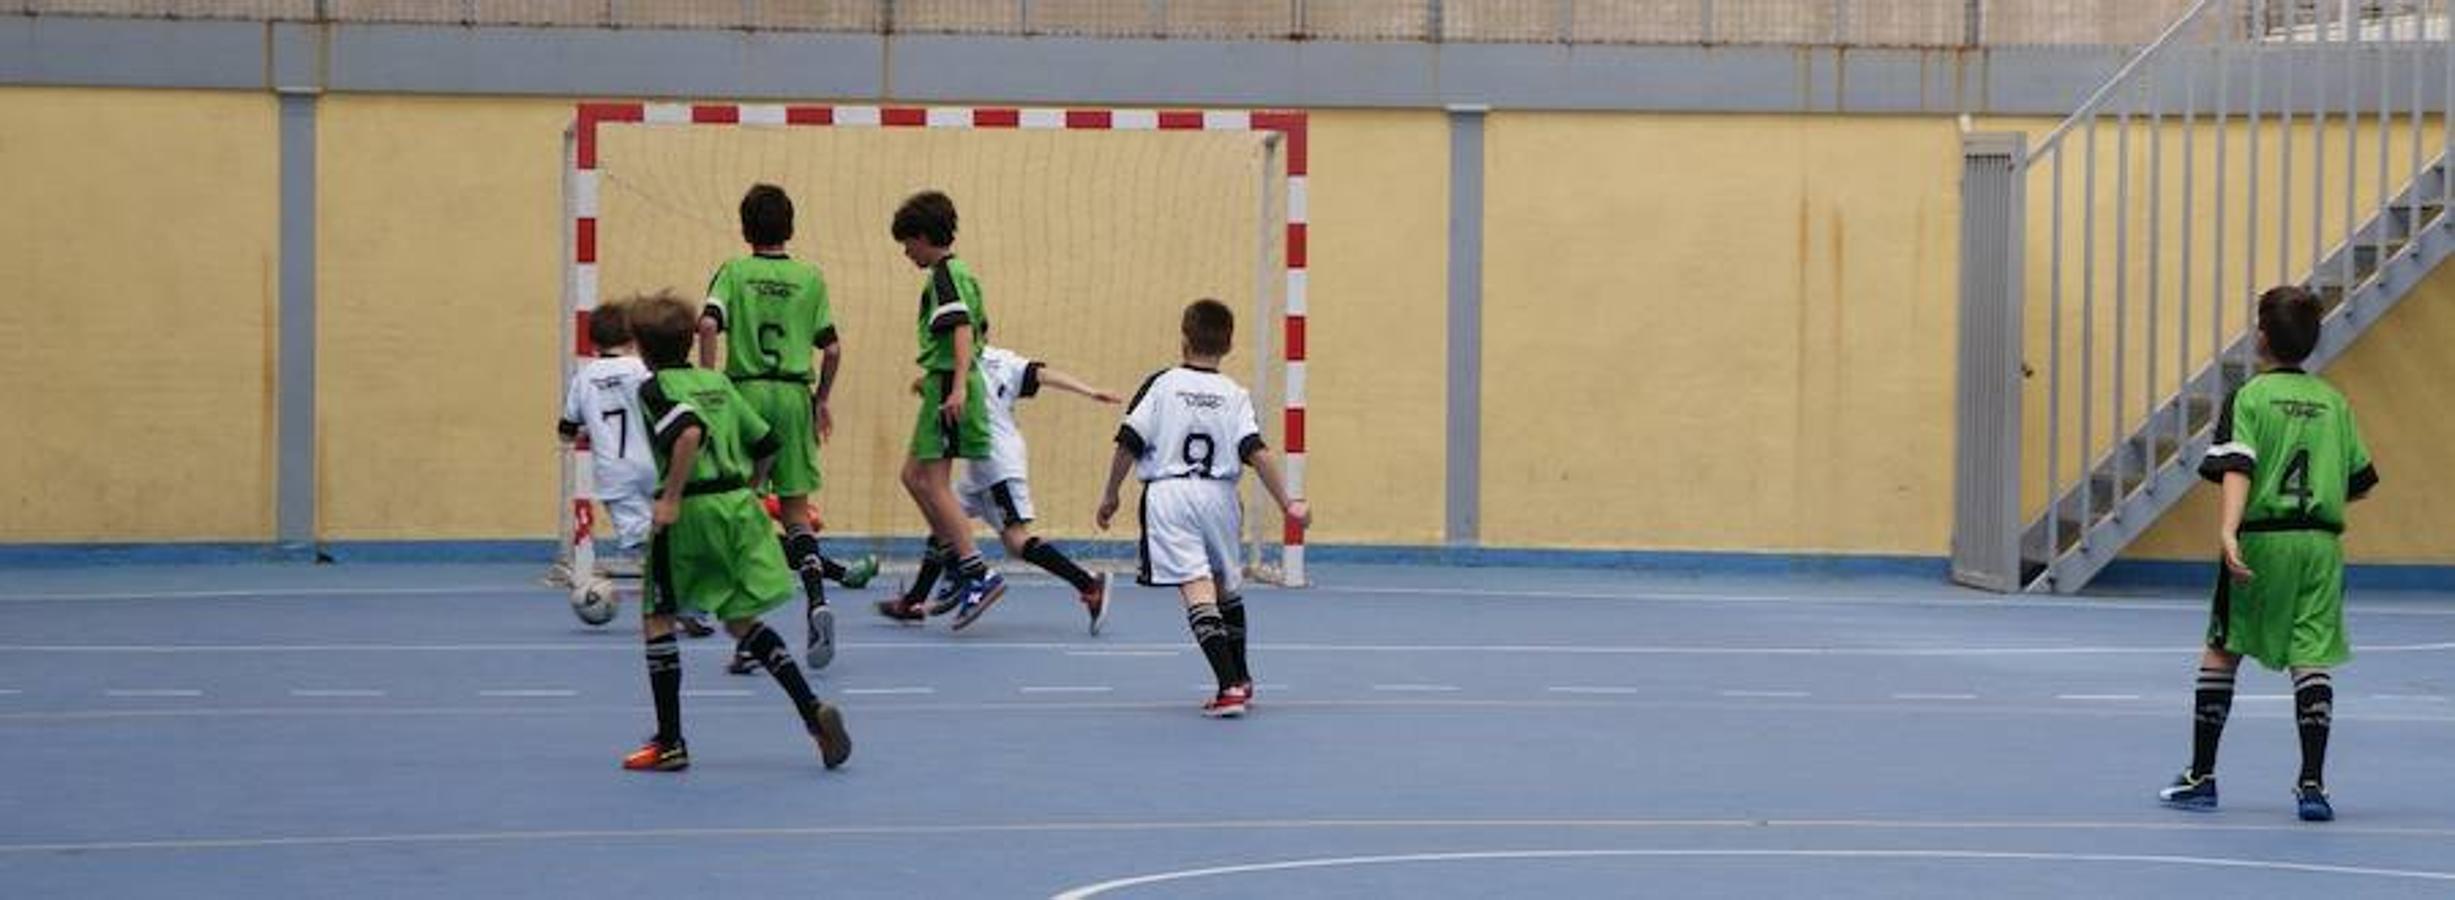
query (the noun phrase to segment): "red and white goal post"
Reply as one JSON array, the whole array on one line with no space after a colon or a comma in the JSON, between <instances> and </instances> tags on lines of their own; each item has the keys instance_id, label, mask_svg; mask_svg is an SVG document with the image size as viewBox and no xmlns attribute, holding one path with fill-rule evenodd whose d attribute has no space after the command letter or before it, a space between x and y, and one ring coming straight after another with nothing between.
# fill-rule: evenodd
<instances>
[{"instance_id":1,"label":"red and white goal post","mask_svg":"<svg viewBox=\"0 0 2455 900\"><path fill-rule=\"evenodd\" d=\"M692 293L722 259L741 252L731 204L753 176L765 181L781 170L832 185L833 194L896 195L917 186L871 172L882 156L933 187L942 178L936 167L962 168L980 183L1047 182L1039 193L990 198L988 213L1035 224L1004 229L1009 236L1070 229L1092 218L1113 229L1142 215L1152 230L1177 230L1187 216L1176 211L1232 195L1250 207L1229 217L1258 225L1242 237L1255 249L1248 284L1198 286L1208 296L1250 292L1251 322L1280 321L1275 348L1269 327L1247 328L1238 351L1254 359L1250 386L1259 404L1280 403L1278 446L1283 454L1289 490L1301 498L1306 472L1307 114L1289 110L1189 110L702 103L585 102L578 105L564 145L564 280L561 300L567 331L564 379L593 352L587 322L605 292L658 284ZM1258 178L1208 191L1193 201L1160 198L1198 167L1171 160L1170 135L1240 140L1258 164ZM557 576L591 566L596 515L585 441L563 454ZM1305 584L1303 529L1272 512L1248 517L1246 567L1255 580L1294 586ZM833 240L877 241L880 246L818 247L823 266L890 255L881 218ZM863 306L861 315L903 329L898 339L880 331L873 357L897 356L909 368L908 306ZM854 151L833 144L797 146L789 135L872 135L855 143L884 141L907 131L928 141ZM1068 158L1065 146L999 144L998 135L1047 134L1047 140L1105 141L1071 166L1050 163ZM1129 356L1144 365L1150 348L1169 349L1144 330L1110 354L1076 348L1077 355L1115 355L1118 360L1080 360L1116 369ZM623 248L670 257L654 273L626 272L620 286L607 279L608 269L623 263ZM995 272L987 276L992 322L1032 321L1033 313L1001 307L1009 293ZM1130 294L1149 283L1146 273L1122 273L1094 290L1053 291L1068 296ZM1041 309L1039 317L1078 330L1108 314L1093 308ZM645 147L669 138L672 147L618 160L606 149L618 140ZM662 224L620 220L609 207L653 211ZM877 297L834 297L839 320ZM893 298L917 291L918 281L906 268L890 288ZM895 475L880 462L849 476L892 483ZM643 157L666 171L627 178L623 167ZM688 241L638 233L658 228L691 232ZM800 199L822 214L844 197ZM828 494L842 497L830 448ZM976 201L960 198L969 230ZM1103 191L1111 208L1082 209L1075 204L1100 202ZM1070 264L1065 253L1045 253L1056 267ZM1168 315L1189 296L1148 297L1173 304ZM830 289L839 292L840 269L829 269ZM803 220L837 225L805 209ZM1048 509L1043 500L1043 518L1077 511ZM894 419L880 419L876 428L895 430ZM901 429L909 429L909 409L901 409ZM1194 248L1215 236L1185 238ZM1121 188L1138 172L1147 181ZM1075 276L1061 272L1046 277L1059 281Z\"/></svg>"}]
</instances>

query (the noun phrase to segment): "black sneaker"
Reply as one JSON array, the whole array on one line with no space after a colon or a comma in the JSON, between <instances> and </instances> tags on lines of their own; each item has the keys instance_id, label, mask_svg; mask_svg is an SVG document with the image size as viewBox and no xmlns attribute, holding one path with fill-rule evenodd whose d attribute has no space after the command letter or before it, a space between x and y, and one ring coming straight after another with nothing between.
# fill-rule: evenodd
<instances>
[{"instance_id":1,"label":"black sneaker","mask_svg":"<svg viewBox=\"0 0 2455 900\"><path fill-rule=\"evenodd\" d=\"M851 754L852 744L838 708L820 701L813 701L813 708L805 717L806 725L817 745L824 769L833 770L843 765Z\"/></svg>"},{"instance_id":2,"label":"black sneaker","mask_svg":"<svg viewBox=\"0 0 2455 900\"><path fill-rule=\"evenodd\" d=\"M726 672L731 675L744 676L754 674L760 669L760 665L756 658L746 651L737 648L726 668Z\"/></svg>"},{"instance_id":3,"label":"black sneaker","mask_svg":"<svg viewBox=\"0 0 2455 900\"><path fill-rule=\"evenodd\" d=\"M2323 786L2317 783L2305 782L2295 788L2295 796L2297 804L2297 814L2300 820L2310 822L2323 822L2332 821L2335 817L2332 805Z\"/></svg>"},{"instance_id":4,"label":"black sneaker","mask_svg":"<svg viewBox=\"0 0 2455 900\"><path fill-rule=\"evenodd\" d=\"M2218 805L2217 785L2213 776L2199 776L2186 769L2175 780L2173 784L2159 792L2160 802L2171 808L2193 811L2214 811Z\"/></svg>"}]
</instances>

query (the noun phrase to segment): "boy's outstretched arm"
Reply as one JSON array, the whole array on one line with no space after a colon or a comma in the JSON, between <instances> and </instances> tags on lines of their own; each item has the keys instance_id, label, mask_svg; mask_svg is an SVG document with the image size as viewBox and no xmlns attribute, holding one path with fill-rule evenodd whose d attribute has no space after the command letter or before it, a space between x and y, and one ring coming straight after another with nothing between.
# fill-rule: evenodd
<instances>
[{"instance_id":1,"label":"boy's outstretched arm","mask_svg":"<svg viewBox=\"0 0 2455 900\"><path fill-rule=\"evenodd\" d=\"M653 508L653 522L659 527L668 526L678 519L680 504L702 443L704 432L699 425L688 425L675 438L669 456L666 476Z\"/></svg>"},{"instance_id":2,"label":"boy's outstretched arm","mask_svg":"<svg viewBox=\"0 0 2455 900\"><path fill-rule=\"evenodd\" d=\"M1096 515L1096 524L1100 530L1105 531L1109 529L1112 520L1119 507L1119 489L1138 455L1122 444L1118 444L1113 451L1111 467L1105 481L1101 499Z\"/></svg>"},{"instance_id":3,"label":"boy's outstretched arm","mask_svg":"<svg viewBox=\"0 0 2455 900\"><path fill-rule=\"evenodd\" d=\"M1256 447L1247 457L1247 464L1254 468L1264 489L1277 502L1285 517L1303 527L1309 527L1311 523L1309 507L1303 499L1289 497L1276 453L1268 447Z\"/></svg>"},{"instance_id":4,"label":"boy's outstretched arm","mask_svg":"<svg viewBox=\"0 0 2455 900\"><path fill-rule=\"evenodd\" d=\"M1037 378L1042 385L1057 388L1081 395L1102 403L1111 404L1121 403L1123 398L1118 394L1090 384L1071 374L1045 364L1039 364Z\"/></svg>"},{"instance_id":5,"label":"boy's outstretched arm","mask_svg":"<svg viewBox=\"0 0 2455 900\"><path fill-rule=\"evenodd\" d=\"M2238 471L2228 471L2223 474L2220 519L2220 541L2227 570L2238 581L2249 581L2254 574L2243 559L2238 536L2251 486L2249 474Z\"/></svg>"}]
</instances>

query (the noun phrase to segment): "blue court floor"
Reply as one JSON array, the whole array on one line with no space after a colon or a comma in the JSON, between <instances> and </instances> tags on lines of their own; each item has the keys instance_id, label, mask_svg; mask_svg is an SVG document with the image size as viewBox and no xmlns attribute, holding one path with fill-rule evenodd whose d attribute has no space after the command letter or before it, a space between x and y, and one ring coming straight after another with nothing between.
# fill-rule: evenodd
<instances>
[{"instance_id":1,"label":"blue court floor","mask_svg":"<svg viewBox=\"0 0 2455 900\"><path fill-rule=\"evenodd\" d=\"M1244 721L1201 719L1209 678L1172 595L1126 587L1106 636L1087 638L1072 599L1046 583L1026 583L970 632L895 626L865 614L881 590L841 593L843 656L815 682L844 707L858 748L846 769L824 773L771 680L725 676L722 638L686 644L685 718L696 767L684 774L634 775L616 763L652 726L635 629L582 627L530 566L100 567L0 572L0 894L9 897L1356 897L1854 897L2455 896L2455 596L2354 593L2355 661L2342 670L2330 777L2341 820L2299 824L2287 793L2297 757L2285 677L2247 670L2219 770L2225 808L2198 815L2161 810L2150 798L2187 759L2189 693L2204 605L2193 595L2011 600L1914 580L1670 576L1524 569L1321 568L1313 589L1250 595L1258 701Z\"/></svg>"}]
</instances>

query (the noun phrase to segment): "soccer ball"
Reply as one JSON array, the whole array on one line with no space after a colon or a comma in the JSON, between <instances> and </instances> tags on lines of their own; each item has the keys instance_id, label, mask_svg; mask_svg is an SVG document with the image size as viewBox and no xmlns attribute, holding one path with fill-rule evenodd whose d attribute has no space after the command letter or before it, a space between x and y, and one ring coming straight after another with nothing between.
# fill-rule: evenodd
<instances>
[{"instance_id":1,"label":"soccer ball","mask_svg":"<svg viewBox=\"0 0 2455 900\"><path fill-rule=\"evenodd\" d=\"M604 626L615 618L620 610L613 581L596 577L573 589L569 598L573 613L584 623L591 626Z\"/></svg>"}]
</instances>

